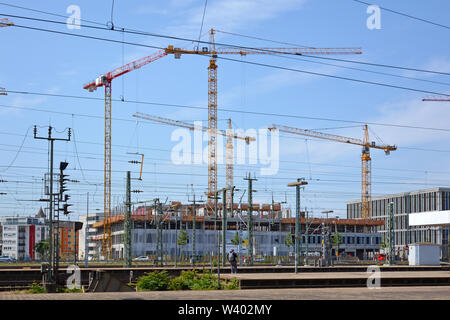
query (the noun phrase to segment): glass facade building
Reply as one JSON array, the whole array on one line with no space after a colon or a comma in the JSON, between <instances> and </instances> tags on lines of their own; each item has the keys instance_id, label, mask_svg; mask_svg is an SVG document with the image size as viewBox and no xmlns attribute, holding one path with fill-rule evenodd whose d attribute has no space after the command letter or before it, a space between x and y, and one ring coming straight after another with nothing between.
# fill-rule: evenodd
<instances>
[{"instance_id":1,"label":"glass facade building","mask_svg":"<svg viewBox=\"0 0 450 320\"><path fill-rule=\"evenodd\" d=\"M412 243L425 242L429 242L441 245L441 259L445 260L449 260L449 227L437 226L409 226L409 214L425 212L450 210L450 188L437 187L434 188L381 196L372 198L371 205L371 215L374 220L386 220L388 213L388 204L393 202L395 246L396 254L400 256L407 254L408 245ZM351 201L346 203L347 209L347 217L350 219L356 219L361 218L361 200ZM385 226L378 226L377 229L384 237L385 232Z\"/></svg>"}]
</instances>

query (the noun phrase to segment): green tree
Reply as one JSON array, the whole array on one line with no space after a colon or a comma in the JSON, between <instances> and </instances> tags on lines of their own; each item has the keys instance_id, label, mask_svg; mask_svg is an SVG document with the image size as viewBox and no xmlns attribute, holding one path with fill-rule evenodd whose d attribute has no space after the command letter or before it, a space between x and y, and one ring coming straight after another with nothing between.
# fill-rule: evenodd
<instances>
[{"instance_id":1,"label":"green tree","mask_svg":"<svg viewBox=\"0 0 450 320\"><path fill-rule=\"evenodd\" d=\"M339 247L341 243L342 245L342 235L341 237L340 233L336 232L333 237L332 240L332 245L336 247L336 252L339 253Z\"/></svg>"},{"instance_id":2,"label":"green tree","mask_svg":"<svg viewBox=\"0 0 450 320\"><path fill-rule=\"evenodd\" d=\"M387 249L386 237L387 236L383 235L383 239L380 244L380 249L383 249L385 252L386 247Z\"/></svg>"},{"instance_id":3,"label":"green tree","mask_svg":"<svg viewBox=\"0 0 450 320\"><path fill-rule=\"evenodd\" d=\"M178 235L177 244L183 248L183 252L182 257L184 256L184 249L187 244L188 244L189 240L189 236L186 231L182 229Z\"/></svg>"},{"instance_id":4,"label":"green tree","mask_svg":"<svg viewBox=\"0 0 450 320\"><path fill-rule=\"evenodd\" d=\"M240 241L240 239L238 231L236 231L235 236L230 240L233 245L239 245Z\"/></svg>"},{"instance_id":5,"label":"green tree","mask_svg":"<svg viewBox=\"0 0 450 320\"><path fill-rule=\"evenodd\" d=\"M289 232L286 236L285 241L284 239L284 243L287 247L291 247L294 246L294 235L290 233Z\"/></svg>"},{"instance_id":6,"label":"green tree","mask_svg":"<svg viewBox=\"0 0 450 320\"><path fill-rule=\"evenodd\" d=\"M48 259L49 251L49 244L48 240L42 240L35 245L35 250L40 256L41 260L45 260Z\"/></svg>"}]
</instances>

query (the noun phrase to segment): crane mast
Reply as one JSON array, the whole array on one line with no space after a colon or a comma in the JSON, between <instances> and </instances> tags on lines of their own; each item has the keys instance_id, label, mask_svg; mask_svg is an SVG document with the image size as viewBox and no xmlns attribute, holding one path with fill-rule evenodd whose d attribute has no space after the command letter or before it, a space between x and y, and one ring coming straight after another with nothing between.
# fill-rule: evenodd
<instances>
[{"instance_id":1,"label":"crane mast","mask_svg":"<svg viewBox=\"0 0 450 320\"><path fill-rule=\"evenodd\" d=\"M211 29L209 42L210 48L210 60L208 70L208 126L209 130L208 147L208 187L207 196L215 196L217 189L217 161L216 157L217 147L217 106L217 68L216 59L217 53L215 49L214 35L215 33L214 29Z\"/></svg>"},{"instance_id":2,"label":"crane mast","mask_svg":"<svg viewBox=\"0 0 450 320\"><path fill-rule=\"evenodd\" d=\"M102 239L102 246L106 260L110 260L112 252L112 245L111 224L109 223L111 218L111 88L111 81L107 81L105 84L105 139L104 162L104 235Z\"/></svg>"},{"instance_id":3,"label":"crane mast","mask_svg":"<svg viewBox=\"0 0 450 320\"><path fill-rule=\"evenodd\" d=\"M361 216L363 219L371 217L371 162L369 142L368 126L366 124L364 127L364 138L363 142L361 159L362 167L361 173L362 177L361 176L362 181L361 190Z\"/></svg>"}]
</instances>

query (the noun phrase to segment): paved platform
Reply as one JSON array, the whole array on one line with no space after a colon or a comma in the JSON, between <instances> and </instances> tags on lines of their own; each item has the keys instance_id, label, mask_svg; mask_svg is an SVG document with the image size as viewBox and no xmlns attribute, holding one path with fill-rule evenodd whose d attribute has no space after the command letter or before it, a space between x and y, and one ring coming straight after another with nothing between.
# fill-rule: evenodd
<instances>
[{"instance_id":1,"label":"paved platform","mask_svg":"<svg viewBox=\"0 0 450 320\"><path fill-rule=\"evenodd\" d=\"M226 274L221 275L224 278L235 278L239 279L240 289L246 289L288 288L348 287L366 287L368 278L374 276L374 273L360 272L335 272L317 273L299 272L297 273L255 273L251 274L243 273L234 275ZM441 285L446 286L450 285L450 271L397 271L393 272L385 271L379 273L380 281L383 286L437 286Z\"/></svg>"},{"instance_id":2,"label":"paved platform","mask_svg":"<svg viewBox=\"0 0 450 320\"><path fill-rule=\"evenodd\" d=\"M324 273L308 272L299 272L297 273L248 273L226 274L221 274L221 277L226 278L251 279L259 280L264 279L313 279L356 278L367 278L370 273L364 272L328 272ZM381 278L414 277L428 277L432 278L441 277L450 277L450 271L397 271L393 272L386 271L380 272Z\"/></svg>"},{"instance_id":3,"label":"paved platform","mask_svg":"<svg viewBox=\"0 0 450 320\"><path fill-rule=\"evenodd\" d=\"M0 300L198 300L237 300L241 301L248 300L450 300L450 286L441 286L437 287L382 287L379 289L357 288L313 288L291 289L271 289L249 290L230 290L220 291L216 290L202 291L164 291L142 292L110 293L71 293L49 294L28 294L0 293Z\"/></svg>"}]
</instances>

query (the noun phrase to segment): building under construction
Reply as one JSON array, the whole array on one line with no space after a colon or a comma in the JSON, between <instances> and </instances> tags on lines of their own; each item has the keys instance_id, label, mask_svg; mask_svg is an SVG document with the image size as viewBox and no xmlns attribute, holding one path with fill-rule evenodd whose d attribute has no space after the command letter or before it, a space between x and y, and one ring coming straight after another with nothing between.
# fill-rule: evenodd
<instances>
[{"instance_id":1,"label":"building under construction","mask_svg":"<svg viewBox=\"0 0 450 320\"><path fill-rule=\"evenodd\" d=\"M133 211L131 218L131 227L132 257L144 255L157 256L157 243L163 255L168 257L181 256L215 256L218 250L222 251L222 244L221 240L223 219L222 214L222 204L218 203L217 218L213 209L206 204L196 205L195 233L194 226L193 204L182 204L177 201L170 204L162 206L162 214L158 214L157 220L160 224L155 224L154 208L150 206L142 206ZM381 240L381 235L374 231L385 222L360 219L344 219L332 218L328 219L314 218L307 218L302 211L300 221L302 238L301 243L301 255L318 256L322 253L324 242L329 244L330 254L336 255L336 246L331 246L331 239L336 232L342 236L339 248L340 256L356 256L362 259L369 259L379 252ZM288 256L292 255L294 251L293 245L288 245L285 240L290 235L295 234L295 218L291 217L290 209L281 208L281 204L253 204L252 221L253 257ZM227 209L226 228L226 251L232 246L242 257L247 255L248 238L248 204L234 204L234 211ZM118 213L110 218L112 241L112 259L123 259L125 252L125 214ZM97 257L101 259L101 248L104 224L104 219L93 224L97 235L90 240L97 243ZM189 239L185 245L181 246L176 242L181 232L185 232ZM323 231L325 227L329 229L329 240L325 239ZM233 245L231 241L234 237L240 239L239 245Z\"/></svg>"}]
</instances>

